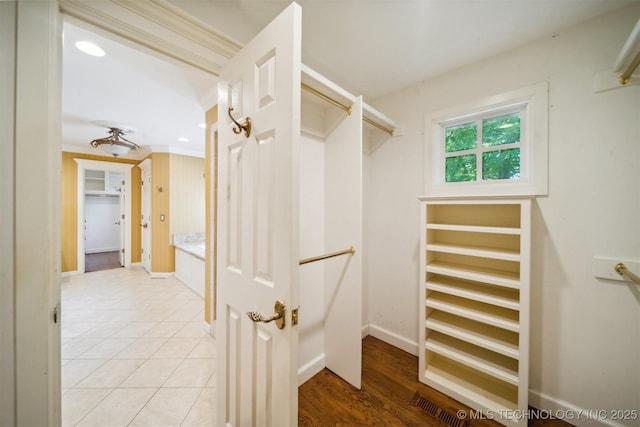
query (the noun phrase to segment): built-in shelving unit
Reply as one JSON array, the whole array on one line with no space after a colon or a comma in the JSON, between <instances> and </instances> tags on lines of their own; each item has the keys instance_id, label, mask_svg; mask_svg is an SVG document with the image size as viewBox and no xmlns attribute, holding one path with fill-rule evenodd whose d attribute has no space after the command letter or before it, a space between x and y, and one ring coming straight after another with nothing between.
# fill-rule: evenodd
<instances>
[{"instance_id":1,"label":"built-in shelving unit","mask_svg":"<svg viewBox=\"0 0 640 427\"><path fill-rule=\"evenodd\" d=\"M85 189L85 194L94 195L118 195L122 184L122 173L102 170L88 170L85 171L84 187Z\"/></svg>"},{"instance_id":2,"label":"built-in shelving unit","mask_svg":"<svg viewBox=\"0 0 640 427\"><path fill-rule=\"evenodd\" d=\"M523 426L528 421L510 411L526 411L528 407L529 301L531 202L530 198L445 198L425 197L420 199L422 203L421 227L420 334L419 377L422 382L439 390L476 410L491 411L496 420L506 425Z\"/></svg>"}]
</instances>

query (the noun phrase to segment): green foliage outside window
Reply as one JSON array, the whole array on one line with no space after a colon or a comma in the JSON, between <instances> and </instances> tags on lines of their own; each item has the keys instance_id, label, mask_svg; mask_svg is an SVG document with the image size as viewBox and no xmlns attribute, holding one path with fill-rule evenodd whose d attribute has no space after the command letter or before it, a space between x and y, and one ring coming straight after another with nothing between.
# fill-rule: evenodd
<instances>
[{"instance_id":1,"label":"green foliage outside window","mask_svg":"<svg viewBox=\"0 0 640 427\"><path fill-rule=\"evenodd\" d=\"M495 179L510 179L519 178L520 172L520 148L514 148L512 149L491 151L483 153L482 169L482 177L484 180Z\"/></svg>"},{"instance_id":2,"label":"green foliage outside window","mask_svg":"<svg viewBox=\"0 0 640 427\"><path fill-rule=\"evenodd\" d=\"M446 131L445 152L454 152L472 149L476 148L477 138L477 124L474 122L447 128Z\"/></svg>"},{"instance_id":3,"label":"green foliage outside window","mask_svg":"<svg viewBox=\"0 0 640 427\"><path fill-rule=\"evenodd\" d=\"M445 152L450 153L462 151L476 151L476 153L466 153L455 156L447 156L445 160L445 182L468 182L477 180L477 155L481 155L482 180L509 179L516 179L520 177L520 148L513 144L519 144L521 129L520 111L509 114L454 126L446 128L445 143ZM484 151L480 154L477 150L481 148L495 147L504 146L504 148ZM482 134L481 139L478 134L478 125L480 125ZM481 147L478 147L478 139L482 140Z\"/></svg>"},{"instance_id":4,"label":"green foliage outside window","mask_svg":"<svg viewBox=\"0 0 640 427\"><path fill-rule=\"evenodd\" d=\"M446 164L445 168L446 172L446 182L459 182L476 181L476 154L471 154L469 155L455 156L446 158Z\"/></svg>"},{"instance_id":5,"label":"green foliage outside window","mask_svg":"<svg viewBox=\"0 0 640 427\"><path fill-rule=\"evenodd\" d=\"M483 132L483 146L493 146L516 143L520 142L520 113L518 112L506 115L483 120L482 128Z\"/></svg>"}]
</instances>

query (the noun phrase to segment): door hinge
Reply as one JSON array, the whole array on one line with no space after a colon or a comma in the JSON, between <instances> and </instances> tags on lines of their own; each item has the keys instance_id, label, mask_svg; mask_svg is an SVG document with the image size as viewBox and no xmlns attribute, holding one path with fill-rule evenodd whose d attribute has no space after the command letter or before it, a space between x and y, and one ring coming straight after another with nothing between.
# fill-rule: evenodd
<instances>
[{"instance_id":1,"label":"door hinge","mask_svg":"<svg viewBox=\"0 0 640 427\"><path fill-rule=\"evenodd\" d=\"M145 253L144 252L144 248L141 248L141 254Z\"/></svg>"},{"instance_id":2,"label":"door hinge","mask_svg":"<svg viewBox=\"0 0 640 427\"><path fill-rule=\"evenodd\" d=\"M294 326L298 324L298 314L299 308L296 308L292 310L292 326Z\"/></svg>"},{"instance_id":3,"label":"door hinge","mask_svg":"<svg viewBox=\"0 0 640 427\"><path fill-rule=\"evenodd\" d=\"M121 217L121 219L125 219L125 214L122 214Z\"/></svg>"},{"instance_id":4,"label":"door hinge","mask_svg":"<svg viewBox=\"0 0 640 427\"><path fill-rule=\"evenodd\" d=\"M141 185L144 185L144 181L141 181Z\"/></svg>"},{"instance_id":5,"label":"door hinge","mask_svg":"<svg viewBox=\"0 0 640 427\"><path fill-rule=\"evenodd\" d=\"M122 255L123 254L125 253L125 249L123 247L121 250Z\"/></svg>"},{"instance_id":6,"label":"door hinge","mask_svg":"<svg viewBox=\"0 0 640 427\"><path fill-rule=\"evenodd\" d=\"M125 184L125 182L123 179L121 182L122 186L126 185Z\"/></svg>"}]
</instances>

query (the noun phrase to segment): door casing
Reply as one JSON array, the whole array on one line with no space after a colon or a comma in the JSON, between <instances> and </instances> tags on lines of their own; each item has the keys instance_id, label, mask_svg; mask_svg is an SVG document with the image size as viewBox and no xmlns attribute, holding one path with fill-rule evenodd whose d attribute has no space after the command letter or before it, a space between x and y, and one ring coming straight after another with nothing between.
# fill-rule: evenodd
<instances>
[{"instance_id":1,"label":"door casing","mask_svg":"<svg viewBox=\"0 0 640 427\"><path fill-rule=\"evenodd\" d=\"M133 224L131 200L131 170L134 165L129 164L82 159L74 159L78 166L77 181L77 232L78 236L77 247L77 274L81 274L85 272L85 255L84 238L85 234L84 225L85 187L84 178L86 170L100 170L118 172L122 173L125 183L123 187L123 192L125 193L124 206L125 213L124 226L124 267L131 267L131 224Z\"/></svg>"}]
</instances>

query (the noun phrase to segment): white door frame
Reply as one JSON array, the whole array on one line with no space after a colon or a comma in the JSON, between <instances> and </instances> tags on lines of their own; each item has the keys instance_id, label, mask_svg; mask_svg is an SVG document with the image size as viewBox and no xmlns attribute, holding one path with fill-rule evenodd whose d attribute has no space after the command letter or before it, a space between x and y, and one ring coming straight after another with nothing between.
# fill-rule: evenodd
<instances>
[{"instance_id":1,"label":"white door frame","mask_svg":"<svg viewBox=\"0 0 640 427\"><path fill-rule=\"evenodd\" d=\"M2 235L13 250L13 259L3 253L0 269L0 277L13 285L12 289L3 291L0 301L0 312L13 320L0 323L0 337L3 347L3 356L0 365L0 387L3 397L0 407L0 420L3 425L61 425L60 380L60 327L52 321L54 308L59 307L61 266L60 214L61 210L60 181L61 159L62 19L61 12L149 49L217 74L221 65L239 50L240 45L168 3L149 0L125 0L117 2L97 2L70 0L0 2L2 22L0 50L8 60L0 66L0 84L15 96L0 103L2 133L11 144L2 144L2 177L9 176L2 187L0 213L2 220ZM4 356L7 351L16 356L12 359ZM141 8L150 12L141 14Z\"/></svg>"},{"instance_id":2,"label":"white door frame","mask_svg":"<svg viewBox=\"0 0 640 427\"><path fill-rule=\"evenodd\" d=\"M60 336L61 196L61 139L62 27L57 0L37 1L0 2L2 31L1 52L8 63L1 65L0 82L4 93L14 94L1 99L0 108L3 140L1 153L3 186L0 209L2 240L7 239L11 255L5 253L3 247L0 274L3 289L0 307L2 318L11 317L9 322L0 322L2 349L0 380L0 424L58 426L61 418ZM5 299L4 287L11 287L10 298ZM6 341L12 343L5 348Z\"/></svg>"},{"instance_id":3,"label":"white door frame","mask_svg":"<svg viewBox=\"0 0 640 427\"><path fill-rule=\"evenodd\" d=\"M122 191L127 195L131 195L131 170L134 165L130 164L102 161L73 158L78 165L77 182L77 273L81 274L85 272L85 232L84 227L85 181L84 179L86 170L103 170L106 172L118 172L122 173L125 184ZM131 197L125 197L125 206L124 233L125 237L124 246L125 252L124 263L124 267L131 267L131 232L132 216Z\"/></svg>"},{"instance_id":4,"label":"white door frame","mask_svg":"<svg viewBox=\"0 0 640 427\"><path fill-rule=\"evenodd\" d=\"M146 272L152 275L151 266L151 252L152 215L152 211L151 188L150 184L152 171L152 160L147 158L137 166L141 169L141 179L142 183L141 190L141 227L144 224L148 224L146 230L141 228L141 246L142 251L141 258L141 263ZM144 181L148 177L150 181L144 184ZM145 214L148 218L144 218Z\"/></svg>"}]
</instances>

